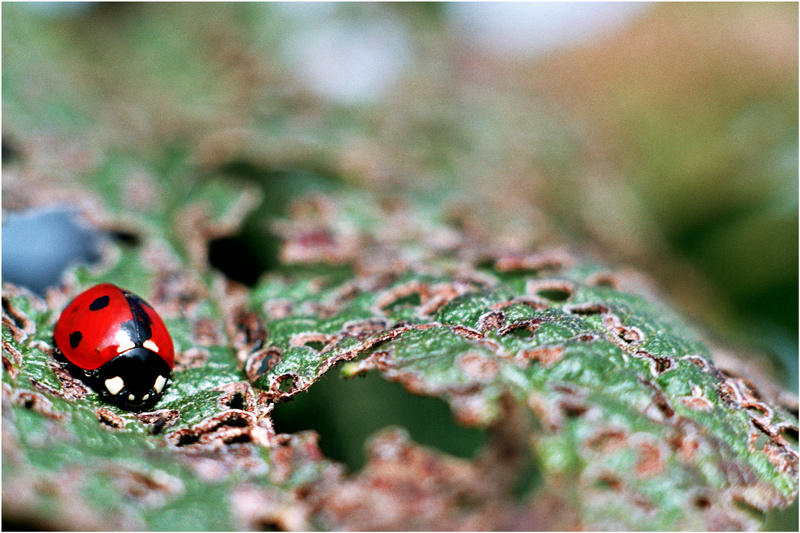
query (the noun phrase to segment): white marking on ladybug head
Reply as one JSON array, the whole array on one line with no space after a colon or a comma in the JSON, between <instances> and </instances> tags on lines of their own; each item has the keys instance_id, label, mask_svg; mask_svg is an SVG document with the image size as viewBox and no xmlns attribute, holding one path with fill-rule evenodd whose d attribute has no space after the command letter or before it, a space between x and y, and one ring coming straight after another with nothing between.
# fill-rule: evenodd
<instances>
[{"instance_id":1,"label":"white marking on ladybug head","mask_svg":"<svg viewBox=\"0 0 800 533\"><path fill-rule=\"evenodd\" d=\"M122 378L118 376L105 380L104 384L108 391L113 395L118 394L124 387L124 382Z\"/></svg>"},{"instance_id":2,"label":"white marking on ladybug head","mask_svg":"<svg viewBox=\"0 0 800 533\"><path fill-rule=\"evenodd\" d=\"M149 399L149 394L146 394L142 397L142 401L145 401Z\"/></svg>"},{"instance_id":3,"label":"white marking on ladybug head","mask_svg":"<svg viewBox=\"0 0 800 533\"><path fill-rule=\"evenodd\" d=\"M135 396L133 394L129 394L128 396L128 400L130 401L134 401L135 400Z\"/></svg>"},{"instance_id":4,"label":"white marking on ladybug head","mask_svg":"<svg viewBox=\"0 0 800 533\"><path fill-rule=\"evenodd\" d=\"M157 345L150 339L147 340L143 342L143 347L144 347L158 354L159 350L159 349Z\"/></svg>"},{"instance_id":5,"label":"white marking on ladybug head","mask_svg":"<svg viewBox=\"0 0 800 533\"><path fill-rule=\"evenodd\" d=\"M154 384L154 388L157 394L159 394L162 392L163 388L166 383L166 378L163 376L159 375L156 379Z\"/></svg>"}]
</instances>

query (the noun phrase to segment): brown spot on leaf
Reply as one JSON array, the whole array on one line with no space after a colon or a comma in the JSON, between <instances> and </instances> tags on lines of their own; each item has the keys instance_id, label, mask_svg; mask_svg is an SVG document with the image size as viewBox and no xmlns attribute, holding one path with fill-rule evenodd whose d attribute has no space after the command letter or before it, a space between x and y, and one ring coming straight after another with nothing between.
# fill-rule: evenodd
<instances>
[{"instance_id":1,"label":"brown spot on leaf","mask_svg":"<svg viewBox=\"0 0 800 533\"><path fill-rule=\"evenodd\" d=\"M36 412L50 419L58 421L66 420L69 417L67 413L58 412L54 410L51 400L39 393L28 391L17 391L12 395L11 400L12 404L19 405Z\"/></svg>"},{"instance_id":2,"label":"brown spot on leaf","mask_svg":"<svg viewBox=\"0 0 800 533\"><path fill-rule=\"evenodd\" d=\"M332 342L336 341L337 336L313 332L305 332L301 333L293 334L289 340L289 345L292 347L308 347L318 352L325 353Z\"/></svg>"},{"instance_id":3,"label":"brown spot on leaf","mask_svg":"<svg viewBox=\"0 0 800 533\"><path fill-rule=\"evenodd\" d=\"M218 448L238 442L250 442L254 441L252 430L255 426L255 418L253 414L245 411L231 409L208 418L193 427L178 430L168 435L167 440L170 444L176 447L197 446L208 448Z\"/></svg>"},{"instance_id":4,"label":"brown spot on leaf","mask_svg":"<svg viewBox=\"0 0 800 533\"><path fill-rule=\"evenodd\" d=\"M158 434L164 429L171 427L176 423L180 416L180 411L175 409L161 409L161 410L139 413L135 414L136 418L143 424L151 425L150 432L153 434Z\"/></svg>"},{"instance_id":5,"label":"brown spot on leaf","mask_svg":"<svg viewBox=\"0 0 800 533\"><path fill-rule=\"evenodd\" d=\"M625 446L628 438L627 432L621 428L611 427L605 427L597 430L585 441L585 445L591 450L602 455L606 455L615 451Z\"/></svg>"},{"instance_id":6,"label":"brown spot on leaf","mask_svg":"<svg viewBox=\"0 0 800 533\"><path fill-rule=\"evenodd\" d=\"M473 351L469 351L459 355L456 360L456 364L470 377L478 381L484 382L493 380L497 375L499 368L497 361L483 354Z\"/></svg>"},{"instance_id":7,"label":"brown spot on leaf","mask_svg":"<svg viewBox=\"0 0 800 533\"><path fill-rule=\"evenodd\" d=\"M573 304L564 306L564 310L569 313L582 316L588 316L607 313L610 309L605 304L595 303L585 303L583 304Z\"/></svg>"},{"instance_id":8,"label":"brown spot on leaf","mask_svg":"<svg viewBox=\"0 0 800 533\"><path fill-rule=\"evenodd\" d=\"M277 299L273 300L267 300L263 305L263 309L266 316L269 320L275 320L289 316L294 312L295 303L291 300L285 299Z\"/></svg>"},{"instance_id":9,"label":"brown spot on leaf","mask_svg":"<svg viewBox=\"0 0 800 533\"><path fill-rule=\"evenodd\" d=\"M259 350L249 356L245 363L244 369L248 379L252 382L268 372L280 362L283 350L275 346L270 346L264 349Z\"/></svg>"},{"instance_id":10,"label":"brown spot on leaf","mask_svg":"<svg viewBox=\"0 0 800 533\"><path fill-rule=\"evenodd\" d=\"M485 313L478 318L478 329L481 331L486 331L495 330L503 326L506 318L505 312L501 309L497 309Z\"/></svg>"},{"instance_id":11,"label":"brown spot on leaf","mask_svg":"<svg viewBox=\"0 0 800 533\"><path fill-rule=\"evenodd\" d=\"M342 334L360 339L379 334L386 330L390 326L387 319L380 317L376 317L363 320L346 322L342 327Z\"/></svg>"},{"instance_id":12,"label":"brown spot on leaf","mask_svg":"<svg viewBox=\"0 0 800 533\"><path fill-rule=\"evenodd\" d=\"M240 525L239 529L261 531L308 531L312 529L311 520L311 508L305 503L299 501L295 495L276 489L272 489L252 484L245 484L234 489L230 496L231 508Z\"/></svg>"},{"instance_id":13,"label":"brown spot on leaf","mask_svg":"<svg viewBox=\"0 0 800 533\"><path fill-rule=\"evenodd\" d=\"M183 494L184 486L180 479L161 470L152 470L148 472L143 472L115 463L109 463L105 469L118 491L138 504L148 507L161 506Z\"/></svg>"},{"instance_id":14,"label":"brown spot on leaf","mask_svg":"<svg viewBox=\"0 0 800 533\"><path fill-rule=\"evenodd\" d=\"M541 364L544 368L549 368L556 364L564 356L565 348L560 345L549 345L520 351L517 358L526 361L534 360Z\"/></svg>"},{"instance_id":15,"label":"brown spot on leaf","mask_svg":"<svg viewBox=\"0 0 800 533\"><path fill-rule=\"evenodd\" d=\"M541 300L543 304L549 305L553 302L563 302L571 298L575 290L575 285L571 282L565 280L551 279L527 279L525 291L527 295L531 295Z\"/></svg>"},{"instance_id":16,"label":"brown spot on leaf","mask_svg":"<svg viewBox=\"0 0 800 533\"><path fill-rule=\"evenodd\" d=\"M465 326L459 325L449 326L452 332L468 340L481 340L486 337L480 332L471 328Z\"/></svg>"},{"instance_id":17,"label":"brown spot on leaf","mask_svg":"<svg viewBox=\"0 0 800 533\"><path fill-rule=\"evenodd\" d=\"M204 317L193 322L193 336L196 344L200 346L211 346L223 344L221 334L218 323L213 320Z\"/></svg>"},{"instance_id":18,"label":"brown spot on leaf","mask_svg":"<svg viewBox=\"0 0 800 533\"><path fill-rule=\"evenodd\" d=\"M230 409L247 411L253 413L256 411L256 402L253 387L247 382L240 381L223 384L214 389L224 393L218 398L217 403L220 407Z\"/></svg>"},{"instance_id":19,"label":"brown spot on leaf","mask_svg":"<svg viewBox=\"0 0 800 533\"><path fill-rule=\"evenodd\" d=\"M678 398L684 405L690 409L697 411L711 411L714 407L713 403L707 398L705 397L703 389L696 385L692 385L692 392L691 396L682 396Z\"/></svg>"},{"instance_id":20,"label":"brown spot on leaf","mask_svg":"<svg viewBox=\"0 0 800 533\"><path fill-rule=\"evenodd\" d=\"M108 428L120 430L125 428L127 424L125 420L108 409L99 407L94 409L94 413L98 420Z\"/></svg>"},{"instance_id":21,"label":"brown spot on leaf","mask_svg":"<svg viewBox=\"0 0 800 533\"><path fill-rule=\"evenodd\" d=\"M568 252L564 249L556 248L552 248L526 254L504 254L499 256L495 262L495 269L500 272L506 272L524 270L546 271L555 272L569 267L575 264L575 258Z\"/></svg>"},{"instance_id":22,"label":"brown spot on leaf","mask_svg":"<svg viewBox=\"0 0 800 533\"><path fill-rule=\"evenodd\" d=\"M530 334L532 336L543 322L550 321L543 317L539 318L532 318L515 321L503 327L498 330L498 335L503 336L521 330L527 330Z\"/></svg>"},{"instance_id":23,"label":"brown spot on leaf","mask_svg":"<svg viewBox=\"0 0 800 533\"><path fill-rule=\"evenodd\" d=\"M182 371L194 368L203 368L210 357L210 353L206 348L190 348L184 351L175 353L175 371Z\"/></svg>"},{"instance_id":24,"label":"brown spot on leaf","mask_svg":"<svg viewBox=\"0 0 800 533\"><path fill-rule=\"evenodd\" d=\"M634 472L641 477L654 477L663 473L666 468L666 462L662 448L658 443L648 440L637 439L634 445L637 455L637 460L634 468Z\"/></svg>"},{"instance_id":25,"label":"brown spot on leaf","mask_svg":"<svg viewBox=\"0 0 800 533\"><path fill-rule=\"evenodd\" d=\"M19 367L22 363L23 358L21 352L8 342L3 339L2 344L3 353L2 358L3 369L8 373L12 380L15 380Z\"/></svg>"}]
</instances>

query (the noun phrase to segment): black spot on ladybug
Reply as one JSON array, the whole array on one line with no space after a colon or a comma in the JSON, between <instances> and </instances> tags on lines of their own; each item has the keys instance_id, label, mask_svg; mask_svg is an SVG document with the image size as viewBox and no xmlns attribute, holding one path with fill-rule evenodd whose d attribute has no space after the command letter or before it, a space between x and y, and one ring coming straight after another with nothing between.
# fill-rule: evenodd
<instances>
[{"instance_id":1,"label":"black spot on ladybug","mask_svg":"<svg viewBox=\"0 0 800 533\"><path fill-rule=\"evenodd\" d=\"M82 336L81 332L77 331L74 332L69 335L70 345L75 350L80 343L82 338Z\"/></svg>"},{"instance_id":2,"label":"black spot on ladybug","mask_svg":"<svg viewBox=\"0 0 800 533\"><path fill-rule=\"evenodd\" d=\"M88 306L91 311L96 311L100 310L104 308L108 305L110 300L109 296L105 295L97 298Z\"/></svg>"}]
</instances>

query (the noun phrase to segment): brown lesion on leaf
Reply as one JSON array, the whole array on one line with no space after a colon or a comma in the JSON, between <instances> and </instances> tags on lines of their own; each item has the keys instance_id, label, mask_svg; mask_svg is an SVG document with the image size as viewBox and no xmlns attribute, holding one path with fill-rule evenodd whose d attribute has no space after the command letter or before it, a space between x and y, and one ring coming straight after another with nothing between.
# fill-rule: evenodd
<instances>
[{"instance_id":1,"label":"brown lesion on leaf","mask_svg":"<svg viewBox=\"0 0 800 533\"><path fill-rule=\"evenodd\" d=\"M120 430L124 430L128 422L108 409L100 407L94 408L94 413L99 422L109 429Z\"/></svg>"},{"instance_id":2,"label":"brown lesion on leaf","mask_svg":"<svg viewBox=\"0 0 800 533\"><path fill-rule=\"evenodd\" d=\"M217 321L211 319L206 317L202 317L192 322L192 332L195 344L199 346L206 347L224 344L226 340L222 335Z\"/></svg>"},{"instance_id":3,"label":"brown lesion on leaf","mask_svg":"<svg viewBox=\"0 0 800 533\"><path fill-rule=\"evenodd\" d=\"M193 347L186 350L176 352L175 357L175 364L174 371L179 372L189 369L203 368L210 357L210 353L208 349L199 347Z\"/></svg>"},{"instance_id":4,"label":"brown lesion on leaf","mask_svg":"<svg viewBox=\"0 0 800 533\"><path fill-rule=\"evenodd\" d=\"M536 361L545 368L550 368L562 359L566 348L562 345L547 345L529 349L521 350L514 359L521 362Z\"/></svg>"},{"instance_id":5,"label":"brown lesion on leaf","mask_svg":"<svg viewBox=\"0 0 800 533\"><path fill-rule=\"evenodd\" d=\"M385 291L376 298L375 308L377 314L381 314L387 310L400 305L409 305L418 308L427 302L431 296L431 292L427 283L415 280L404 284L393 287Z\"/></svg>"},{"instance_id":6,"label":"brown lesion on leaf","mask_svg":"<svg viewBox=\"0 0 800 533\"><path fill-rule=\"evenodd\" d=\"M286 483L299 468L309 464L318 464L325 458L318 445L319 435L313 431L302 431L294 434L280 433L272 436L269 443L272 469L270 473L274 482L280 484ZM326 478L331 474L338 478L343 472L343 465L330 465L327 471L323 472L323 483L330 480ZM313 486L307 490L314 490ZM334 482L339 481L335 478Z\"/></svg>"},{"instance_id":7,"label":"brown lesion on leaf","mask_svg":"<svg viewBox=\"0 0 800 533\"><path fill-rule=\"evenodd\" d=\"M629 436L628 431L623 428L615 426L600 426L589 437L584 440L584 447L594 453L601 455L607 455L627 446Z\"/></svg>"},{"instance_id":8,"label":"brown lesion on leaf","mask_svg":"<svg viewBox=\"0 0 800 533\"><path fill-rule=\"evenodd\" d=\"M153 411L133 414L143 424L150 426L149 431L152 434L159 434L164 430L174 425L180 417L180 411L176 409L162 409Z\"/></svg>"},{"instance_id":9,"label":"brown lesion on leaf","mask_svg":"<svg viewBox=\"0 0 800 533\"><path fill-rule=\"evenodd\" d=\"M213 390L221 391L222 393L217 400L217 404L220 408L227 409L242 410L252 413L256 413L256 402L255 393L250 383L243 381L231 382L218 386Z\"/></svg>"},{"instance_id":10,"label":"brown lesion on leaf","mask_svg":"<svg viewBox=\"0 0 800 533\"><path fill-rule=\"evenodd\" d=\"M526 402L528 407L544 427L549 431L555 433L561 431L567 419L585 416L592 410L598 409L586 400L586 390L579 387L564 383L553 383L549 385L550 392L546 393L542 392L529 392Z\"/></svg>"},{"instance_id":11,"label":"brown lesion on leaf","mask_svg":"<svg viewBox=\"0 0 800 533\"><path fill-rule=\"evenodd\" d=\"M268 386L265 391L269 399L275 402L283 401L291 397L295 394L309 387L316 379L308 380L293 372L286 372L282 374L268 377Z\"/></svg>"},{"instance_id":12,"label":"brown lesion on leaf","mask_svg":"<svg viewBox=\"0 0 800 533\"><path fill-rule=\"evenodd\" d=\"M568 313L581 316L601 315L609 312L609 307L604 304L593 302L588 303L565 305L563 309Z\"/></svg>"},{"instance_id":13,"label":"brown lesion on leaf","mask_svg":"<svg viewBox=\"0 0 800 533\"><path fill-rule=\"evenodd\" d=\"M456 359L456 365L466 374L471 378L480 382L486 382L491 381L497 376L499 369L499 365L496 360L478 352L472 351L468 351L458 355Z\"/></svg>"},{"instance_id":14,"label":"brown lesion on leaf","mask_svg":"<svg viewBox=\"0 0 800 533\"><path fill-rule=\"evenodd\" d=\"M354 321L349 321L343 324L341 331L343 335L356 338L362 340L373 335L381 334L389 328L389 321L382 317L374 317L369 319Z\"/></svg>"},{"instance_id":15,"label":"brown lesion on leaf","mask_svg":"<svg viewBox=\"0 0 800 533\"><path fill-rule=\"evenodd\" d=\"M33 385L44 392L58 396L66 400L71 401L80 400L86 397L92 390L81 380L72 375L63 365L54 360L50 360L47 365L53 372L61 385L60 389L55 389L32 379L31 381Z\"/></svg>"},{"instance_id":16,"label":"brown lesion on leaf","mask_svg":"<svg viewBox=\"0 0 800 533\"><path fill-rule=\"evenodd\" d=\"M606 287L614 289L618 288L620 284L619 276L612 272L598 272L587 277L585 281L587 285L598 287Z\"/></svg>"},{"instance_id":17,"label":"brown lesion on leaf","mask_svg":"<svg viewBox=\"0 0 800 533\"><path fill-rule=\"evenodd\" d=\"M245 307L244 302L225 310L226 321L225 325L228 336L233 347L236 351L237 359L241 364L245 364L249 356L264 348L269 336L265 323L256 312Z\"/></svg>"},{"instance_id":18,"label":"brown lesion on leaf","mask_svg":"<svg viewBox=\"0 0 800 533\"><path fill-rule=\"evenodd\" d=\"M651 392L653 401L650 407L646 408L643 414L649 418L659 423L670 420L675 416L675 412L666 394L654 382L639 376L638 381Z\"/></svg>"},{"instance_id":19,"label":"brown lesion on leaf","mask_svg":"<svg viewBox=\"0 0 800 533\"><path fill-rule=\"evenodd\" d=\"M230 495L231 510L239 525L239 530L268 531L308 531L314 529L311 520L311 507L299 497L297 493L266 487L252 483L247 483L234 488Z\"/></svg>"},{"instance_id":20,"label":"brown lesion on leaf","mask_svg":"<svg viewBox=\"0 0 800 533\"><path fill-rule=\"evenodd\" d=\"M38 311L45 312L45 307L44 302L39 298L26 289L9 283L3 283L2 305L3 313L3 317L2 321L3 327L12 333L12 338L17 342L23 342L30 336L36 332L36 323L23 311L12 304L12 298L23 297L30 301L34 308Z\"/></svg>"},{"instance_id":21,"label":"brown lesion on leaf","mask_svg":"<svg viewBox=\"0 0 800 533\"><path fill-rule=\"evenodd\" d=\"M655 441L652 437L641 434L633 434L630 439L637 456L633 471L639 476L645 478L655 477L663 474L666 469L666 453L661 444Z\"/></svg>"},{"instance_id":22,"label":"brown lesion on leaf","mask_svg":"<svg viewBox=\"0 0 800 533\"><path fill-rule=\"evenodd\" d=\"M21 352L9 342L3 339L2 344L3 355L2 353L2 363L4 371L8 373L9 377L13 380L16 380L18 371L23 361L23 357Z\"/></svg>"},{"instance_id":23,"label":"brown lesion on leaf","mask_svg":"<svg viewBox=\"0 0 800 533\"><path fill-rule=\"evenodd\" d=\"M644 333L638 328L634 326L623 326L622 322L617 315L606 309L602 314L602 324L609 333L609 338L616 344L623 348L637 345L643 342L645 338Z\"/></svg>"},{"instance_id":24,"label":"brown lesion on leaf","mask_svg":"<svg viewBox=\"0 0 800 533\"><path fill-rule=\"evenodd\" d=\"M289 340L289 347L308 347L315 351L323 354L329 351L335 342L339 339L339 335L332 335L313 332L305 332L292 335Z\"/></svg>"},{"instance_id":25,"label":"brown lesion on leaf","mask_svg":"<svg viewBox=\"0 0 800 533\"><path fill-rule=\"evenodd\" d=\"M265 316L270 320L276 320L290 316L295 313L295 307L296 305L294 301L287 299L272 299L264 302L262 308Z\"/></svg>"},{"instance_id":26,"label":"brown lesion on leaf","mask_svg":"<svg viewBox=\"0 0 800 533\"><path fill-rule=\"evenodd\" d=\"M200 305L209 298L209 290L207 284L196 274L187 273L180 270L180 264L171 252L159 241L147 242L146 248L153 257L149 258L144 257L143 261L154 269L156 277L148 300L162 317L186 317L196 319Z\"/></svg>"},{"instance_id":27,"label":"brown lesion on leaf","mask_svg":"<svg viewBox=\"0 0 800 533\"><path fill-rule=\"evenodd\" d=\"M653 377L658 377L664 373L675 368L674 359L670 356L660 356L646 350L636 350L632 355L640 359L649 360L650 372Z\"/></svg>"},{"instance_id":28,"label":"brown lesion on leaf","mask_svg":"<svg viewBox=\"0 0 800 533\"><path fill-rule=\"evenodd\" d=\"M68 413L59 412L55 410L52 401L42 394L35 392L23 390L19 390L11 394L10 400L12 404L20 406L38 413L52 420L61 421L67 420L70 417ZM3 388L4 396L7 390Z\"/></svg>"},{"instance_id":29,"label":"brown lesion on leaf","mask_svg":"<svg viewBox=\"0 0 800 533\"><path fill-rule=\"evenodd\" d=\"M334 529L403 530L460 530L535 529L554 523L548 511L536 507L536 496L524 504L515 500L511 492L518 481L529 452L528 436L530 429L526 414L511 398L503 403L504 414L497 423L489 428L489 444L473 461L451 457L413 443L404 431L396 429L385 430L374 436L369 445L367 465L353 477L328 486L313 487L310 498L318 502L318 515L325 525ZM550 506L563 514L564 522L576 527L578 521L574 510L543 493L542 498ZM530 513L532 507L543 512L535 516Z\"/></svg>"},{"instance_id":30,"label":"brown lesion on leaf","mask_svg":"<svg viewBox=\"0 0 800 533\"><path fill-rule=\"evenodd\" d=\"M217 449L231 444L251 442L257 444L266 445L269 437L264 427L259 425L255 414L242 410L230 409L205 419L195 426L177 430L167 436L167 442L176 448L197 447L205 449Z\"/></svg>"},{"instance_id":31,"label":"brown lesion on leaf","mask_svg":"<svg viewBox=\"0 0 800 533\"><path fill-rule=\"evenodd\" d=\"M538 317L536 318L532 318L517 320L504 326L496 331L499 336L505 336L509 334L519 335L520 330L526 331L530 334L524 336L530 339L542 323L553 321L546 317Z\"/></svg>"},{"instance_id":32,"label":"brown lesion on leaf","mask_svg":"<svg viewBox=\"0 0 800 533\"><path fill-rule=\"evenodd\" d=\"M274 346L270 346L253 352L246 360L244 366L245 373L250 381L253 382L276 366L280 362L283 352L281 348Z\"/></svg>"},{"instance_id":33,"label":"brown lesion on leaf","mask_svg":"<svg viewBox=\"0 0 800 533\"><path fill-rule=\"evenodd\" d=\"M526 281L526 286L525 290L526 294L534 298L544 306L549 306L554 303L561 303L570 299L575 291L575 284L569 281L556 279L530 279Z\"/></svg>"},{"instance_id":34,"label":"brown lesion on leaf","mask_svg":"<svg viewBox=\"0 0 800 533\"><path fill-rule=\"evenodd\" d=\"M496 330L504 326L506 318L505 312L501 309L494 309L481 315L478 320L478 329L482 332Z\"/></svg>"},{"instance_id":35,"label":"brown lesion on leaf","mask_svg":"<svg viewBox=\"0 0 800 533\"><path fill-rule=\"evenodd\" d=\"M336 223L340 218L340 208L333 199L321 194L315 194L292 201L289 207L289 219L276 221L272 225L272 230L284 239L280 252L280 260L285 263L322 263L331 265L357 262L359 253L363 248L362 235L354 228Z\"/></svg>"},{"instance_id":36,"label":"brown lesion on leaf","mask_svg":"<svg viewBox=\"0 0 800 533\"><path fill-rule=\"evenodd\" d=\"M554 248L556 247L530 253L501 253L496 259L494 263L494 268L500 272L525 271L531 270L540 273L555 273L575 265L577 262L576 257L564 248Z\"/></svg>"},{"instance_id":37,"label":"brown lesion on leaf","mask_svg":"<svg viewBox=\"0 0 800 533\"><path fill-rule=\"evenodd\" d=\"M114 462L108 462L103 465L103 472L109 476L113 484L119 492L131 500L145 507L154 507L161 506L182 495L185 491L183 483L180 479L161 470L156 469L145 472Z\"/></svg>"},{"instance_id":38,"label":"brown lesion on leaf","mask_svg":"<svg viewBox=\"0 0 800 533\"><path fill-rule=\"evenodd\" d=\"M692 385L692 394L689 396L682 396L678 398L681 403L690 409L697 411L704 411L706 412L714 410L714 404L706 397L703 388L697 385Z\"/></svg>"}]
</instances>

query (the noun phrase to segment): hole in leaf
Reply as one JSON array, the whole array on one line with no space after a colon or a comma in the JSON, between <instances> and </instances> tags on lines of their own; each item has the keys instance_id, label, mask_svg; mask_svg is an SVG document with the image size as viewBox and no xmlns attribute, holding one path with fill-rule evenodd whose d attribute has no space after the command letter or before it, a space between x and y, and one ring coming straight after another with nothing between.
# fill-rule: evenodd
<instances>
[{"instance_id":1,"label":"hole in leaf","mask_svg":"<svg viewBox=\"0 0 800 533\"><path fill-rule=\"evenodd\" d=\"M706 509L711 506L711 502L708 496L704 495L700 495L694 498L693 503L696 507L702 509Z\"/></svg>"},{"instance_id":2,"label":"hole in leaf","mask_svg":"<svg viewBox=\"0 0 800 533\"><path fill-rule=\"evenodd\" d=\"M304 344L304 345L318 352L322 350L326 345L326 343L322 341L309 341Z\"/></svg>"},{"instance_id":3,"label":"hole in leaf","mask_svg":"<svg viewBox=\"0 0 800 533\"><path fill-rule=\"evenodd\" d=\"M295 395L292 402L276 404L272 417L276 432L293 433L303 430L314 430L320 435L319 446L327 457L346 464L354 472L366 463L365 442L372 434L388 426L404 426L414 442L437 449L445 453L471 459L486 442L486 434L481 430L457 425L446 402L439 399L411 394L399 384L383 380L378 373L370 372L366 376L347 380L341 378L338 371L331 370L306 391Z\"/></svg>"},{"instance_id":4,"label":"hole in leaf","mask_svg":"<svg viewBox=\"0 0 800 533\"><path fill-rule=\"evenodd\" d=\"M285 393L290 392L294 387L294 382L295 380L293 376L289 375L285 375L278 378L278 391Z\"/></svg>"},{"instance_id":5,"label":"hole in leaf","mask_svg":"<svg viewBox=\"0 0 800 533\"><path fill-rule=\"evenodd\" d=\"M249 433L245 433L226 440L224 442L229 445L231 444L244 443L248 443L252 441L251 437Z\"/></svg>"},{"instance_id":6,"label":"hole in leaf","mask_svg":"<svg viewBox=\"0 0 800 533\"><path fill-rule=\"evenodd\" d=\"M779 428L779 434L782 434L787 440L790 444L796 447L798 444L798 426L793 426L787 425Z\"/></svg>"},{"instance_id":7,"label":"hole in leaf","mask_svg":"<svg viewBox=\"0 0 800 533\"><path fill-rule=\"evenodd\" d=\"M138 246L140 242L139 236L135 233L131 232L117 231L118 232L113 232L109 235L113 240L124 246L133 247Z\"/></svg>"},{"instance_id":8,"label":"hole in leaf","mask_svg":"<svg viewBox=\"0 0 800 533\"><path fill-rule=\"evenodd\" d=\"M224 425L232 427L247 427L250 425L249 421L245 418L241 416L231 416L225 420Z\"/></svg>"},{"instance_id":9,"label":"hole in leaf","mask_svg":"<svg viewBox=\"0 0 800 533\"><path fill-rule=\"evenodd\" d=\"M21 160L21 153L16 144L4 136L2 139L2 165L6 165Z\"/></svg>"},{"instance_id":10,"label":"hole in leaf","mask_svg":"<svg viewBox=\"0 0 800 533\"><path fill-rule=\"evenodd\" d=\"M384 310L392 310L403 306L416 307L420 306L422 303L422 298L419 292L416 292L400 297L388 304L383 307Z\"/></svg>"},{"instance_id":11,"label":"hole in leaf","mask_svg":"<svg viewBox=\"0 0 800 533\"><path fill-rule=\"evenodd\" d=\"M277 521L273 520L263 520L256 523L256 530L259 531L272 532L285 531Z\"/></svg>"},{"instance_id":12,"label":"hole in leaf","mask_svg":"<svg viewBox=\"0 0 800 533\"><path fill-rule=\"evenodd\" d=\"M573 294L569 291L564 289L556 288L552 288L550 289L544 289L537 291L537 295L541 297L549 300L555 302L562 302L568 300Z\"/></svg>"},{"instance_id":13,"label":"hole in leaf","mask_svg":"<svg viewBox=\"0 0 800 533\"><path fill-rule=\"evenodd\" d=\"M190 445L195 443L199 441L201 435L190 433L183 433L179 438L177 445L178 447Z\"/></svg>"},{"instance_id":14,"label":"hole in leaf","mask_svg":"<svg viewBox=\"0 0 800 533\"><path fill-rule=\"evenodd\" d=\"M245 396L241 392L237 392L233 394L228 403L228 407L232 409L243 410L245 409Z\"/></svg>"},{"instance_id":15,"label":"hole in leaf","mask_svg":"<svg viewBox=\"0 0 800 533\"><path fill-rule=\"evenodd\" d=\"M272 220L286 216L288 208L293 200L310 193L320 193L331 192L337 189L338 180L315 173L296 169L272 170L261 168L245 161L233 161L219 168L215 173L234 177L256 185L260 188L262 198L259 207L247 216L237 234L211 241L209 247L209 263L229 278L249 286L254 285L263 273L278 268L280 264L279 255L282 240L271 232L270 225Z\"/></svg>"}]
</instances>

